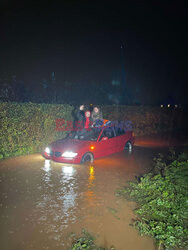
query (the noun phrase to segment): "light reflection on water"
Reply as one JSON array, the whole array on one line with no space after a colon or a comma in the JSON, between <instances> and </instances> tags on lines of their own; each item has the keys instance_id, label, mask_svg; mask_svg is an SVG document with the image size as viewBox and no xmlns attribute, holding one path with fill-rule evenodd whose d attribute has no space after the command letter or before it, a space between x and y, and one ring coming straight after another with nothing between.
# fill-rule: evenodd
<instances>
[{"instance_id":1,"label":"light reflection on water","mask_svg":"<svg viewBox=\"0 0 188 250\"><path fill-rule=\"evenodd\" d=\"M91 166L89 168L89 182L88 187L91 187L93 184L94 179L95 181L95 173L94 168L95 167Z\"/></svg>"},{"instance_id":2,"label":"light reflection on water","mask_svg":"<svg viewBox=\"0 0 188 250\"><path fill-rule=\"evenodd\" d=\"M45 160L44 165L42 169L47 172L49 172L51 168L50 164L51 166L51 161L49 160Z\"/></svg>"},{"instance_id":3,"label":"light reflection on water","mask_svg":"<svg viewBox=\"0 0 188 250\"><path fill-rule=\"evenodd\" d=\"M44 165L42 168L43 171L44 169L45 174L43 179L48 185L50 183L51 169L51 161L49 160L45 160Z\"/></svg>"},{"instance_id":4,"label":"light reflection on water","mask_svg":"<svg viewBox=\"0 0 188 250\"><path fill-rule=\"evenodd\" d=\"M77 204L76 200L77 196L77 186L75 178L76 174L76 170L71 166L62 166L62 171L60 180L61 188L61 192L59 197L63 204L62 209L62 211L65 216L64 215L64 220L68 223L70 219L72 222L76 221L76 219L74 213L75 208Z\"/></svg>"},{"instance_id":5,"label":"light reflection on water","mask_svg":"<svg viewBox=\"0 0 188 250\"><path fill-rule=\"evenodd\" d=\"M96 196L94 187L95 175L95 171L94 166L89 166L89 172L87 184L87 188L85 192L85 197L87 204L88 202L87 206L91 207L95 207L96 203Z\"/></svg>"},{"instance_id":6,"label":"light reflection on water","mask_svg":"<svg viewBox=\"0 0 188 250\"><path fill-rule=\"evenodd\" d=\"M4 224L7 228L2 226L1 239L1 243L4 235L5 241L2 243L3 249L16 249L9 247L4 247L10 244L15 246L22 240L26 247L18 249L52 249L56 250L63 249L68 249L68 235L72 232L79 233L84 227L90 232L99 233L100 244L104 245L103 241L113 243L118 249L122 249L126 242L130 247L126 249L153 249L152 244L148 243L145 246L145 241L139 238L136 231L130 229L129 225L132 214L129 207L124 204L116 203L114 192L119 186L123 186L125 182L133 178L141 172L144 172L149 167L150 151L138 149L132 157L127 158L122 154L118 154L105 158L98 159L91 165L67 165L53 162L49 160L38 161L34 165L32 157L25 157L22 164L19 160L10 171L6 169L2 171L2 182L0 182L0 187L4 187L4 192L9 199L4 199L3 208ZM109 212L108 207L116 209L121 220L118 220ZM18 228L18 232L11 239L9 244L8 231L16 231L15 228ZM19 201L13 199L13 191L16 184L15 196ZM9 215L14 216L9 220L7 219ZM123 214L121 214L121 205Z\"/></svg>"},{"instance_id":7,"label":"light reflection on water","mask_svg":"<svg viewBox=\"0 0 188 250\"><path fill-rule=\"evenodd\" d=\"M70 176L70 177L74 175L75 171L73 167L71 166L62 166L62 171L65 176Z\"/></svg>"},{"instance_id":8,"label":"light reflection on water","mask_svg":"<svg viewBox=\"0 0 188 250\"><path fill-rule=\"evenodd\" d=\"M42 168L41 176L42 180L39 184L39 188L40 194L36 203L34 211L31 218L36 224L36 219L39 227L42 226L43 232L48 238L56 242L63 242L62 237L65 237L62 232L66 228L71 224L77 221L76 213L78 190L77 192L76 173L76 169L72 166L59 166L54 167L49 160L45 160L44 165Z\"/></svg>"}]
</instances>

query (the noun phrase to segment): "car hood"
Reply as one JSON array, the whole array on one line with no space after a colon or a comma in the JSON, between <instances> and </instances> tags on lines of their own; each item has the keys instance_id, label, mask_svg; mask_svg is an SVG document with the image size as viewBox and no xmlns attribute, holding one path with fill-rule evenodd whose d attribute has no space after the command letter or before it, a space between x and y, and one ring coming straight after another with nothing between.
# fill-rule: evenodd
<instances>
[{"instance_id":1,"label":"car hood","mask_svg":"<svg viewBox=\"0 0 188 250\"><path fill-rule=\"evenodd\" d=\"M88 141L84 141L73 139L61 139L63 140L59 140L54 142L49 145L49 146L52 150L60 152L69 151L73 151L75 152L86 146L89 146L90 144L90 142Z\"/></svg>"}]
</instances>

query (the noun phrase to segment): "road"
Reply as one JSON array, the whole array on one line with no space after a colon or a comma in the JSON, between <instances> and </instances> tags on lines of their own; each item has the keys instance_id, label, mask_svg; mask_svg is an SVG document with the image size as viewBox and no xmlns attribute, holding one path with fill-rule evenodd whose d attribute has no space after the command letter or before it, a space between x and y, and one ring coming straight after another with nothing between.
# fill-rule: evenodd
<instances>
[{"instance_id":1,"label":"road","mask_svg":"<svg viewBox=\"0 0 188 250\"><path fill-rule=\"evenodd\" d=\"M122 153L115 154L108 157L96 160L94 164L86 165L67 165L53 162L46 160L39 154L11 158L0 161L0 214L1 218L0 229L1 250L23 250L32 249L39 250L46 249L55 250L69 249L71 242L69 236L71 232L80 233L83 228L87 229L91 233L96 236L96 243L101 246L108 248L113 245L118 250L155 250L153 239L139 236L136 230L130 226L131 219L135 217L133 210L137 204L119 198L114 195L116 189L125 185L127 181L134 180L136 175L148 172L151 168L152 159L157 153L166 151L169 144L166 139L157 137L141 137L136 140L136 145L133 153L131 157L127 157Z\"/></svg>"}]
</instances>

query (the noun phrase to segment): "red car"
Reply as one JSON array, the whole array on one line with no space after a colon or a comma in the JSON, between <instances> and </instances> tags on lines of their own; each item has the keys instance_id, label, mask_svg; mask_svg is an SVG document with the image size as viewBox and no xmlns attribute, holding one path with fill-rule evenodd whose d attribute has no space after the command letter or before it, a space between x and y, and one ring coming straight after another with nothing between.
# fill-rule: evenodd
<instances>
[{"instance_id":1,"label":"red car","mask_svg":"<svg viewBox=\"0 0 188 250\"><path fill-rule=\"evenodd\" d=\"M43 153L44 158L63 163L70 163L74 164L76 163L93 162L97 158L109 155L118 152L125 150L130 154L132 151L132 147L134 143L134 137L132 131L125 131L125 130L115 126L111 126L103 126L99 128L94 128L82 135L77 132L73 135L70 133L66 138L53 142L47 147Z\"/></svg>"}]
</instances>

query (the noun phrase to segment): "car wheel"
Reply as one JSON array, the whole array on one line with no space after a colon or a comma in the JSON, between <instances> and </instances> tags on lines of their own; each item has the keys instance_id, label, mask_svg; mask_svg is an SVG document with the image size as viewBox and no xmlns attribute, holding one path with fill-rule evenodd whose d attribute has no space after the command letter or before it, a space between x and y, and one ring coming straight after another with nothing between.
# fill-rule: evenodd
<instances>
[{"instance_id":1,"label":"car wheel","mask_svg":"<svg viewBox=\"0 0 188 250\"><path fill-rule=\"evenodd\" d=\"M85 153L82 158L81 163L89 162L93 162L94 160L93 154L89 152L87 153Z\"/></svg>"},{"instance_id":2,"label":"car wheel","mask_svg":"<svg viewBox=\"0 0 188 250\"><path fill-rule=\"evenodd\" d=\"M133 150L132 143L129 141L125 144L124 151L127 155L130 155L131 154Z\"/></svg>"}]
</instances>

